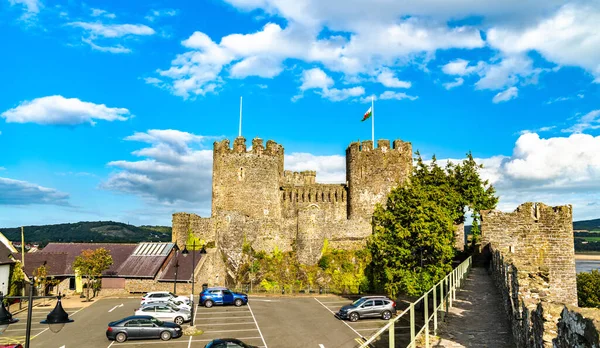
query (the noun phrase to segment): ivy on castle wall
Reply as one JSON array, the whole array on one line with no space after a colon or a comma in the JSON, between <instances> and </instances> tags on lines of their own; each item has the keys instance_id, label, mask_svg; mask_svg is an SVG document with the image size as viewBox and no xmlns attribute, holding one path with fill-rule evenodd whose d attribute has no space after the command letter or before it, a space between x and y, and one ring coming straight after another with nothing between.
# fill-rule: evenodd
<instances>
[{"instance_id":1,"label":"ivy on castle wall","mask_svg":"<svg viewBox=\"0 0 600 348\"><path fill-rule=\"evenodd\" d=\"M243 262L238 271L238 285L252 283L254 290L259 289L269 292L279 292L284 289L287 293L310 289L317 292L320 287L330 292L341 293L360 293L368 290L368 279L365 274L365 269L370 260L367 250L340 250L330 248L326 239L322 249L322 256L316 265L306 265L298 262L295 250L283 252L276 248L272 253L268 254L263 251L255 252L249 243L243 242Z\"/></svg>"}]
</instances>

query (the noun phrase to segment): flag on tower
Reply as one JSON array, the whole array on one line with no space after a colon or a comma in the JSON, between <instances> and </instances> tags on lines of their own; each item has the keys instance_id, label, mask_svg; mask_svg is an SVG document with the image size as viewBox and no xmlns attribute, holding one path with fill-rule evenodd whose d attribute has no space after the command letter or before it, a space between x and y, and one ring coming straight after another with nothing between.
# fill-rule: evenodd
<instances>
[{"instance_id":1,"label":"flag on tower","mask_svg":"<svg viewBox=\"0 0 600 348\"><path fill-rule=\"evenodd\" d=\"M366 120L372 116L372 107L370 107L365 113L362 120L360 121L364 121Z\"/></svg>"}]
</instances>

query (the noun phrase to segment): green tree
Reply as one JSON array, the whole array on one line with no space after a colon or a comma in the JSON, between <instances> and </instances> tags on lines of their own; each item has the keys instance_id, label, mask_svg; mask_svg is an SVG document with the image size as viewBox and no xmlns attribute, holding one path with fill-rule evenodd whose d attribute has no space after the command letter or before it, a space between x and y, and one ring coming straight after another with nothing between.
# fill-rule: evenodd
<instances>
[{"instance_id":1,"label":"green tree","mask_svg":"<svg viewBox=\"0 0 600 348\"><path fill-rule=\"evenodd\" d=\"M48 271L47 267L45 265L41 265L33 271L34 281L35 286L42 289L42 296L45 296L46 294Z\"/></svg>"},{"instance_id":2,"label":"green tree","mask_svg":"<svg viewBox=\"0 0 600 348\"><path fill-rule=\"evenodd\" d=\"M9 295L7 296L20 296L23 286L25 278L25 274L23 270L21 262L17 261L14 265L11 272L10 284Z\"/></svg>"},{"instance_id":3,"label":"green tree","mask_svg":"<svg viewBox=\"0 0 600 348\"><path fill-rule=\"evenodd\" d=\"M465 210L492 209L497 202L492 185L480 179L478 171L481 167L473 159L470 152L462 164L448 163L445 168L440 167L434 155L430 164L425 164L418 151L412 177L407 183L392 190L388 196L386 207L379 205L375 208L373 219L374 231L366 243L372 259L368 271L373 289L377 291L384 291L394 297L400 294L419 296L451 271L451 262L455 254L454 245L454 225L465 222Z\"/></svg>"},{"instance_id":4,"label":"green tree","mask_svg":"<svg viewBox=\"0 0 600 348\"><path fill-rule=\"evenodd\" d=\"M582 272L577 274L577 281L578 303L580 307L593 307L600 308L600 271L596 270L592 270L591 272Z\"/></svg>"},{"instance_id":5,"label":"green tree","mask_svg":"<svg viewBox=\"0 0 600 348\"><path fill-rule=\"evenodd\" d=\"M199 250L206 246L207 242L202 239L194 235L194 234L191 229L188 229L188 236L186 242L186 246L188 250Z\"/></svg>"},{"instance_id":6,"label":"green tree","mask_svg":"<svg viewBox=\"0 0 600 348\"><path fill-rule=\"evenodd\" d=\"M81 254L77 256L73 264L73 268L78 270L82 276L86 278L86 300L90 302L89 291L92 285L91 283L100 277L103 271L107 270L113 263L113 259L109 251L103 248L99 248L95 250L87 249L83 250Z\"/></svg>"}]
</instances>

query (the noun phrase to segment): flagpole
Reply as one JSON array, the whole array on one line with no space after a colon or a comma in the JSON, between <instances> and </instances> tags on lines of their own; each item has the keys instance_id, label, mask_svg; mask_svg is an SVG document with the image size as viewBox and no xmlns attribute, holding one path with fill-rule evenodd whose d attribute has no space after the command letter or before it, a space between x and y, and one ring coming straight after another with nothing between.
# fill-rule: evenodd
<instances>
[{"instance_id":1,"label":"flagpole","mask_svg":"<svg viewBox=\"0 0 600 348\"><path fill-rule=\"evenodd\" d=\"M242 96L240 96L240 107L239 124L239 135L237 136L241 137L242 135Z\"/></svg>"},{"instance_id":2,"label":"flagpole","mask_svg":"<svg viewBox=\"0 0 600 348\"><path fill-rule=\"evenodd\" d=\"M374 97L372 94L372 104L371 108L372 112L372 136L373 146L375 146L374 131L374 101Z\"/></svg>"}]
</instances>

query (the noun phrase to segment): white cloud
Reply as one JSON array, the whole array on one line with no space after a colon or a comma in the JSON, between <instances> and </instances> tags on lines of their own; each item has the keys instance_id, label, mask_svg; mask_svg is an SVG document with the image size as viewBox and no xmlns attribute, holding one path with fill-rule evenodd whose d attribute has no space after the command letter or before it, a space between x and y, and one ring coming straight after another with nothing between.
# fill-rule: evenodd
<instances>
[{"instance_id":1,"label":"white cloud","mask_svg":"<svg viewBox=\"0 0 600 348\"><path fill-rule=\"evenodd\" d=\"M509 101L509 100L517 98L518 94L518 88L513 86L514 87L510 87L504 91L500 92L493 97L493 103L497 103Z\"/></svg>"},{"instance_id":2,"label":"white cloud","mask_svg":"<svg viewBox=\"0 0 600 348\"><path fill-rule=\"evenodd\" d=\"M461 77L457 77L453 82L448 82L443 84L444 88L448 90L463 85L464 81L465 80Z\"/></svg>"},{"instance_id":3,"label":"white cloud","mask_svg":"<svg viewBox=\"0 0 600 348\"><path fill-rule=\"evenodd\" d=\"M481 70L485 63L483 62L478 62L478 64L474 66L469 66L469 61L462 59L456 59L446 64L442 67L442 71L446 74L451 75L455 75L464 76Z\"/></svg>"},{"instance_id":4,"label":"white cloud","mask_svg":"<svg viewBox=\"0 0 600 348\"><path fill-rule=\"evenodd\" d=\"M174 9L163 9L159 10L151 10L150 13L144 18L150 21L154 21L156 19L160 17L172 17L177 15L178 11Z\"/></svg>"},{"instance_id":5,"label":"white cloud","mask_svg":"<svg viewBox=\"0 0 600 348\"><path fill-rule=\"evenodd\" d=\"M76 98L66 98L59 95L55 95L22 102L19 106L3 112L0 116L6 119L6 122L13 123L35 123L45 125L77 125L87 123L95 126L96 120L113 121L117 120L123 121L131 117L129 110L124 108L112 108L102 104L97 104L82 101Z\"/></svg>"},{"instance_id":6,"label":"white cloud","mask_svg":"<svg viewBox=\"0 0 600 348\"><path fill-rule=\"evenodd\" d=\"M574 219L594 218L598 217L597 207L600 202L600 136L594 136L583 134L573 134L568 137L541 138L535 133L525 133L519 137L516 142L511 156L500 155L487 158L474 158L477 162L485 166L480 172L483 179L488 179L494 186L500 198L498 209L505 211L512 211L519 205L525 202L541 202L552 205L572 204L574 208ZM442 166L448 159L438 160ZM455 159L449 159L453 162L460 162Z\"/></svg>"},{"instance_id":7,"label":"white cloud","mask_svg":"<svg viewBox=\"0 0 600 348\"><path fill-rule=\"evenodd\" d=\"M103 52L108 52L117 54L120 53L131 53L131 49L125 47L119 44L118 44L114 46L102 46L95 44L92 40L84 38L82 38L82 42L83 42L89 45L92 49Z\"/></svg>"},{"instance_id":8,"label":"white cloud","mask_svg":"<svg viewBox=\"0 0 600 348\"><path fill-rule=\"evenodd\" d=\"M116 15L105 10L93 8L91 10L91 16L96 17L100 17L100 16L112 19L116 18Z\"/></svg>"},{"instance_id":9,"label":"white cloud","mask_svg":"<svg viewBox=\"0 0 600 348\"><path fill-rule=\"evenodd\" d=\"M580 3L573 3L567 4L551 16L524 28L510 28L496 27L488 30L488 41L492 47L497 48L509 54L519 54L534 50L538 52L548 60L561 65L577 66L585 69L596 77L600 77L600 31L598 31L598 23L600 23L600 10L597 5L591 2L584 5Z\"/></svg>"},{"instance_id":10,"label":"white cloud","mask_svg":"<svg viewBox=\"0 0 600 348\"><path fill-rule=\"evenodd\" d=\"M360 86L355 87L340 89L335 88L329 89L324 89L320 92L318 92L321 96L332 101L340 101L345 100L352 97L357 97L363 95L365 92L364 88Z\"/></svg>"},{"instance_id":11,"label":"white cloud","mask_svg":"<svg viewBox=\"0 0 600 348\"><path fill-rule=\"evenodd\" d=\"M339 155L319 156L308 153L293 153L284 156L284 165L286 170L298 171L311 170L317 170L317 176L316 180L321 183L345 183L346 179L345 164L346 166L346 157Z\"/></svg>"},{"instance_id":12,"label":"white cloud","mask_svg":"<svg viewBox=\"0 0 600 348\"><path fill-rule=\"evenodd\" d=\"M481 78L475 85L476 89L484 89L497 90L512 86L513 86L523 77L528 77L534 73L533 64L532 60L530 58L523 56L511 56L505 57L497 64L486 64L480 72Z\"/></svg>"},{"instance_id":13,"label":"white cloud","mask_svg":"<svg viewBox=\"0 0 600 348\"><path fill-rule=\"evenodd\" d=\"M576 123L569 127L560 131L570 133L580 133L586 130L591 129L600 129L600 109L591 111L584 115L579 118Z\"/></svg>"},{"instance_id":14,"label":"white cloud","mask_svg":"<svg viewBox=\"0 0 600 348\"><path fill-rule=\"evenodd\" d=\"M24 181L23 181L0 177L0 205L18 205L41 204L68 205L69 195L52 188L48 188Z\"/></svg>"},{"instance_id":15,"label":"white cloud","mask_svg":"<svg viewBox=\"0 0 600 348\"><path fill-rule=\"evenodd\" d=\"M44 7L43 6L42 2L38 0L9 0L11 6L17 5L21 5L24 7L28 14L33 15L34 15L40 12L40 8Z\"/></svg>"},{"instance_id":16,"label":"white cloud","mask_svg":"<svg viewBox=\"0 0 600 348\"><path fill-rule=\"evenodd\" d=\"M155 31L151 28L145 25L139 24L105 24L98 22L90 23L92 22L74 22L68 23L72 26L81 28L85 30L95 37L114 38L119 38L130 35L143 36L154 35Z\"/></svg>"},{"instance_id":17,"label":"white cloud","mask_svg":"<svg viewBox=\"0 0 600 348\"><path fill-rule=\"evenodd\" d=\"M305 91L305 90L318 88L319 89L326 89L332 87L334 83L333 79L327 75L324 71L319 68L314 68L307 70L303 71L302 77L301 79L302 85L300 86L300 90Z\"/></svg>"},{"instance_id":18,"label":"white cloud","mask_svg":"<svg viewBox=\"0 0 600 348\"><path fill-rule=\"evenodd\" d=\"M377 77L377 81L386 87L393 88L411 88L411 82L407 81L402 81L395 77L393 72L388 69L384 69Z\"/></svg>"},{"instance_id":19,"label":"white cloud","mask_svg":"<svg viewBox=\"0 0 600 348\"><path fill-rule=\"evenodd\" d=\"M271 78L278 75L283 69L280 61L267 57L262 57L255 56L251 57L248 57L232 66L230 71L230 75L235 78L244 78L250 76L257 76L265 78Z\"/></svg>"},{"instance_id":20,"label":"white cloud","mask_svg":"<svg viewBox=\"0 0 600 348\"><path fill-rule=\"evenodd\" d=\"M405 93L401 92L385 91L379 97L380 100L388 100L392 99L399 100L408 99L413 101L419 98L416 96L412 96L408 95Z\"/></svg>"},{"instance_id":21,"label":"white cloud","mask_svg":"<svg viewBox=\"0 0 600 348\"><path fill-rule=\"evenodd\" d=\"M176 130L150 130L146 133L138 132L126 138L126 140L144 142L152 145L133 152L132 155L144 158L138 161L121 160L109 162L108 165L120 170L112 175L100 186L106 189L139 195L153 202L159 202L165 204L174 204L182 202L193 202L210 207L211 192L212 158L212 150L203 149L197 146L210 138Z\"/></svg>"}]
</instances>

